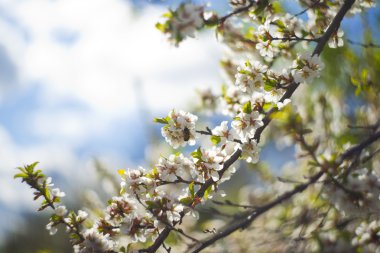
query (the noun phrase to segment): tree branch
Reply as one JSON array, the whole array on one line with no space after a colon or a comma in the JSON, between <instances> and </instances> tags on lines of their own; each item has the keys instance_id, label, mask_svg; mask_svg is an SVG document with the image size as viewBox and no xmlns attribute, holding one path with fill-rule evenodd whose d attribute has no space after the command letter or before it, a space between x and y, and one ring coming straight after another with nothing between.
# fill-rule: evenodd
<instances>
[{"instance_id":1,"label":"tree branch","mask_svg":"<svg viewBox=\"0 0 380 253\"><path fill-rule=\"evenodd\" d=\"M241 219L237 221L233 221L232 223L227 225L222 231L207 239L203 241L199 244L195 246L192 252L195 253L199 252L205 248L211 245L218 240L225 237L229 235L237 230L245 228L249 226L257 217L288 199L289 199L294 195L298 193L302 192L310 185L316 182L316 181L325 173L321 171L311 177L309 181L303 184L299 185L292 190L285 193L276 199L270 202L265 205L258 208L251 212L249 212Z\"/></svg>"},{"instance_id":2,"label":"tree branch","mask_svg":"<svg viewBox=\"0 0 380 253\"><path fill-rule=\"evenodd\" d=\"M311 185L317 182L321 178L325 171L321 171L311 176L308 182L296 186L293 190L286 192L280 196L276 199L258 208L253 211L246 213L243 218L232 222L224 227L221 231L214 235L202 241L202 243L195 245L193 249L192 253L196 253L213 244L218 240L223 238L240 229L243 229L247 227L258 217L269 210L287 200L291 198L295 195L304 191ZM342 162L344 160L350 158L374 142L380 139L380 132L372 135L362 142L360 144L356 145L342 154L341 155L338 160Z\"/></svg>"}]
</instances>

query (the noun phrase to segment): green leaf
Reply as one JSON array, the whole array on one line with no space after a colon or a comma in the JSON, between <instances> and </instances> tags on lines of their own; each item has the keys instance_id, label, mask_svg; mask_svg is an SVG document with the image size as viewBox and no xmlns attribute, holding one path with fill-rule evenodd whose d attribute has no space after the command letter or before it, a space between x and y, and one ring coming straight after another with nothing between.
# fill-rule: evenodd
<instances>
[{"instance_id":1,"label":"green leaf","mask_svg":"<svg viewBox=\"0 0 380 253\"><path fill-rule=\"evenodd\" d=\"M51 220L55 223L57 223L61 221L61 217L55 214L54 214L51 216Z\"/></svg>"},{"instance_id":2,"label":"green leaf","mask_svg":"<svg viewBox=\"0 0 380 253\"><path fill-rule=\"evenodd\" d=\"M173 17L173 13L169 11L169 12L164 13L162 16L163 17L168 18L169 19Z\"/></svg>"},{"instance_id":3,"label":"green leaf","mask_svg":"<svg viewBox=\"0 0 380 253\"><path fill-rule=\"evenodd\" d=\"M355 86L360 86L360 84L359 80L358 80L351 76L351 83Z\"/></svg>"},{"instance_id":4,"label":"green leaf","mask_svg":"<svg viewBox=\"0 0 380 253\"><path fill-rule=\"evenodd\" d=\"M211 191L212 191L212 185L211 185L205 190L204 197L206 200L207 200Z\"/></svg>"},{"instance_id":5,"label":"green leaf","mask_svg":"<svg viewBox=\"0 0 380 253\"><path fill-rule=\"evenodd\" d=\"M282 12L283 10L282 6L280 2L272 2L272 8L276 14L277 13Z\"/></svg>"},{"instance_id":6,"label":"green leaf","mask_svg":"<svg viewBox=\"0 0 380 253\"><path fill-rule=\"evenodd\" d=\"M167 29L167 25L165 24L160 23L156 23L156 26L155 24L156 29L157 29L162 32L165 33Z\"/></svg>"},{"instance_id":7,"label":"green leaf","mask_svg":"<svg viewBox=\"0 0 380 253\"><path fill-rule=\"evenodd\" d=\"M224 83L221 87L222 96L225 97L226 95L227 87Z\"/></svg>"},{"instance_id":8,"label":"green leaf","mask_svg":"<svg viewBox=\"0 0 380 253\"><path fill-rule=\"evenodd\" d=\"M277 81L272 79L266 78L264 86L265 91L269 91L276 87L277 83Z\"/></svg>"},{"instance_id":9,"label":"green leaf","mask_svg":"<svg viewBox=\"0 0 380 253\"><path fill-rule=\"evenodd\" d=\"M157 206L156 202L147 200L145 203L146 203L148 208L151 209L155 208L153 207L157 207Z\"/></svg>"},{"instance_id":10,"label":"green leaf","mask_svg":"<svg viewBox=\"0 0 380 253\"><path fill-rule=\"evenodd\" d=\"M355 89L355 96L358 96L361 92L361 86L360 85L356 87L358 88Z\"/></svg>"},{"instance_id":11,"label":"green leaf","mask_svg":"<svg viewBox=\"0 0 380 253\"><path fill-rule=\"evenodd\" d=\"M367 79L368 69L363 69L361 73L361 78L363 82L367 82Z\"/></svg>"},{"instance_id":12,"label":"green leaf","mask_svg":"<svg viewBox=\"0 0 380 253\"><path fill-rule=\"evenodd\" d=\"M27 174L23 173L19 173L15 175L14 174L14 179L19 178L27 178L28 177Z\"/></svg>"},{"instance_id":13,"label":"green leaf","mask_svg":"<svg viewBox=\"0 0 380 253\"><path fill-rule=\"evenodd\" d=\"M76 240L80 240L81 239L78 234L74 233L71 233L69 236L70 238Z\"/></svg>"},{"instance_id":14,"label":"green leaf","mask_svg":"<svg viewBox=\"0 0 380 253\"><path fill-rule=\"evenodd\" d=\"M270 117L271 119L284 120L286 120L288 117L288 113L284 111L277 111L272 113L271 112Z\"/></svg>"},{"instance_id":15,"label":"green leaf","mask_svg":"<svg viewBox=\"0 0 380 253\"><path fill-rule=\"evenodd\" d=\"M254 10L254 14L257 16L261 14L268 5L269 4L269 0L263 0L258 2L258 7Z\"/></svg>"},{"instance_id":16,"label":"green leaf","mask_svg":"<svg viewBox=\"0 0 380 253\"><path fill-rule=\"evenodd\" d=\"M212 142L216 145L220 143L221 139L221 137L217 136L211 136L211 138L210 138Z\"/></svg>"},{"instance_id":17,"label":"green leaf","mask_svg":"<svg viewBox=\"0 0 380 253\"><path fill-rule=\"evenodd\" d=\"M266 102L265 104L264 102L263 109L265 111L269 111L267 110L271 109L272 105L272 103L270 103Z\"/></svg>"},{"instance_id":18,"label":"green leaf","mask_svg":"<svg viewBox=\"0 0 380 253\"><path fill-rule=\"evenodd\" d=\"M195 195L194 188L194 182L191 182L189 185L189 190L192 197L194 198L194 193Z\"/></svg>"},{"instance_id":19,"label":"green leaf","mask_svg":"<svg viewBox=\"0 0 380 253\"><path fill-rule=\"evenodd\" d=\"M181 204L187 205L187 206L192 204L193 202L193 198L191 197L185 197L179 200Z\"/></svg>"},{"instance_id":20,"label":"green leaf","mask_svg":"<svg viewBox=\"0 0 380 253\"><path fill-rule=\"evenodd\" d=\"M305 135L314 132L310 129L302 129L301 132L301 134Z\"/></svg>"},{"instance_id":21,"label":"green leaf","mask_svg":"<svg viewBox=\"0 0 380 253\"><path fill-rule=\"evenodd\" d=\"M313 167L317 167L320 165L316 162L311 160L309 162L308 160L308 165L312 166Z\"/></svg>"},{"instance_id":22,"label":"green leaf","mask_svg":"<svg viewBox=\"0 0 380 253\"><path fill-rule=\"evenodd\" d=\"M278 20L274 23L276 23L278 27L283 29L286 28L285 24L282 22L284 21Z\"/></svg>"},{"instance_id":23,"label":"green leaf","mask_svg":"<svg viewBox=\"0 0 380 253\"><path fill-rule=\"evenodd\" d=\"M164 118L154 118L154 122L156 123L167 124L169 123L170 117L168 116Z\"/></svg>"},{"instance_id":24,"label":"green leaf","mask_svg":"<svg viewBox=\"0 0 380 253\"><path fill-rule=\"evenodd\" d=\"M32 164L28 165L25 167L28 172L32 173L34 170L34 169L39 162L35 162Z\"/></svg>"},{"instance_id":25,"label":"green leaf","mask_svg":"<svg viewBox=\"0 0 380 253\"><path fill-rule=\"evenodd\" d=\"M197 147L199 148L195 151L191 153L191 155L193 158L197 158L197 159L201 160L202 156L202 153L200 147Z\"/></svg>"},{"instance_id":26,"label":"green leaf","mask_svg":"<svg viewBox=\"0 0 380 253\"><path fill-rule=\"evenodd\" d=\"M249 114L252 112L252 108L251 103L249 100L246 104L245 103L242 109L243 112Z\"/></svg>"}]
</instances>

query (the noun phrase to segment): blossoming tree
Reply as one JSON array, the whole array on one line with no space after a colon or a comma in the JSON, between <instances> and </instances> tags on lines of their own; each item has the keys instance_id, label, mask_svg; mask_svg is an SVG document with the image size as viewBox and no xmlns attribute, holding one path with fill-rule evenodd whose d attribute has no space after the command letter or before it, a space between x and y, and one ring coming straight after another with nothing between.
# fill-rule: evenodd
<instances>
[{"instance_id":1,"label":"blossoming tree","mask_svg":"<svg viewBox=\"0 0 380 253\"><path fill-rule=\"evenodd\" d=\"M198 116L175 108L164 117L158 117L153 120L162 125L161 132L167 143L176 151L167 157L161 157L152 168L130 168L118 171L121 178L120 194L111 198L101 214L95 214L88 210L68 211L61 199L66 195L52 184L52 180L37 169L37 163L18 168L21 172L14 176L20 178L34 189L34 199L43 199L39 210L54 209L46 228L54 235L60 226L65 227L75 252L340 252L380 252L380 189L378 147L380 120L379 79L380 56L374 43L354 42L346 38L340 26L344 17L355 15L375 6L375 0L298 0L304 11L293 14L286 12L280 1L258 0L229 0L233 10L225 16L219 16L206 7L185 2L164 14L157 26L175 46L203 29L215 29L218 39L227 46L229 54L221 63L227 78L219 93L208 90L201 92L204 108L216 114L224 114L229 119L203 129L199 128ZM296 161L279 177L258 168L260 149L269 142L296 147ZM232 193L222 191L223 182L232 180L237 169L247 166L251 163L259 172L260 185L252 185L236 200L231 199ZM356 43L367 50L363 57L350 54L348 46ZM203 229L196 225L199 218L206 225ZM322 59L324 50L329 50L329 54ZM325 83L327 75L334 82ZM343 54L347 62L341 62ZM360 65L365 58L366 66Z\"/></svg>"}]
</instances>

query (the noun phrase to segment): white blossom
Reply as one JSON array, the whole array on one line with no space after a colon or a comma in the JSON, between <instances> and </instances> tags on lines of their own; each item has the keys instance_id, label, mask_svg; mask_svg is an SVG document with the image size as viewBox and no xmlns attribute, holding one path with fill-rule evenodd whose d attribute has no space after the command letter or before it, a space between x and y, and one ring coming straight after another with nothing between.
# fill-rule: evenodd
<instances>
[{"instance_id":1,"label":"white blossom","mask_svg":"<svg viewBox=\"0 0 380 253\"><path fill-rule=\"evenodd\" d=\"M140 195L141 194L149 192L154 189L155 185L153 180L144 176L146 172L144 168L140 167L137 169L132 169L122 170L121 175L122 180L123 180L121 184L122 189L126 189L124 190L129 193L134 194L136 193Z\"/></svg>"},{"instance_id":2,"label":"white blossom","mask_svg":"<svg viewBox=\"0 0 380 253\"><path fill-rule=\"evenodd\" d=\"M235 76L235 80L236 85L241 91L246 93L249 95L256 91L262 92L263 91L264 83L263 76L264 74L267 70L267 66L263 65L260 62L256 61L252 64L247 62L245 66L239 66L237 69L237 73Z\"/></svg>"},{"instance_id":3,"label":"white blossom","mask_svg":"<svg viewBox=\"0 0 380 253\"><path fill-rule=\"evenodd\" d=\"M65 206L63 205L56 207L55 211L56 215L60 216L64 216L67 212L67 210Z\"/></svg>"},{"instance_id":4,"label":"white blossom","mask_svg":"<svg viewBox=\"0 0 380 253\"><path fill-rule=\"evenodd\" d=\"M222 122L221 122L220 126L215 127L212 131L212 134L221 138L221 143L225 143L227 141L234 141L238 136L235 130L233 129L229 129L228 126L228 121L224 121Z\"/></svg>"},{"instance_id":5,"label":"white blossom","mask_svg":"<svg viewBox=\"0 0 380 253\"><path fill-rule=\"evenodd\" d=\"M54 223L53 222L49 222L46 226L46 229L49 230L49 234L52 235L56 234L58 230Z\"/></svg>"},{"instance_id":6,"label":"white blossom","mask_svg":"<svg viewBox=\"0 0 380 253\"><path fill-rule=\"evenodd\" d=\"M194 37L196 31L204 26L204 7L195 5L191 3L186 3L180 5L176 11L170 13L170 17L166 24L161 24L163 31L169 35L169 40L173 42L178 47L179 42L188 37Z\"/></svg>"},{"instance_id":7,"label":"white blossom","mask_svg":"<svg viewBox=\"0 0 380 253\"><path fill-rule=\"evenodd\" d=\"M360 245L372 248L377 248L376 252L380 251L380 247L378 244L378 239L380 236L380 222L379 220L375 220L369 223L365 221L360 224L355 230L355 232L356 236L352 239L352 244L356 246Z\"/></svg>"},{"instance_id":8,"label":"white blossom","mask_svg":"<svg viewBox=\"0 0 380 253\"><path fill-rule=\"evenodd\" d=\"M90 228L92 229L87 229L83 234L84 240L81 244L75 247L74 246L75 253L86 253L109 252L113 250L114 248L115 243L111 240L109 239L109 235L104 235L98 232L96 228Z\"/></svg>"},{"instance_id":9,"label":"white blossom","mask_svg":"<svg viewBox=\"0 0 380 253\"><path fill-rule=\"evenodd\" d=\"M342 38L344 34L343 30L339 29L336 33L334 33L328 42L328 46L331 48L333 48L342 47L344 44L344 42Z\"/></svg>"},{"instance_id":10,"label":"white blossom","mask_svg":"<svg viewBox=\"0 0 380 253\"><path fill-rule=\"evenodd\" d=\"M292 74L294 78L294 81L298 83L306 82L307 83L311 82L314 78L319 77L320 73L320 71L324 68L324 64L320 61L319 57L316 55L311 56L299 55L293 64L293 72Z\"/></svg>"},{"instance_id":11,"label":"white blossom","mask_svg":"<svg viewBox=\"0 0 380 253\"><path fill-rule=\"evenodd\" d=\"M172 182L176 180L177 180L178 177L183 179L187 177L189 173L194 167L194 166L190 159L187 158L182 155L184 154L171 154L168 159L166 158L161 157L158 164L156 164L156 167L159 174L161 180L166 181Z\"/></svg>"},{"instance_id":12,"label":"white blossom","mask_svg":"<svg viewBox=\"0 0 380 253\"><path fill-rule=\"evenodd\" d=\"M164 126L161 130L161 132L165 139L173 148L177 148L181 146L185 146L188 142L189 145L195 145L195 138L196 134L195 129L195 125L198 119L198 117L188 112L172 110L169 114L169 119L168 124Z\"/></svg>"},{"instance_id":13,"label":"white blossom","mask_svg":"<svg viewBox=\"0 0 380 253\"><path fill-rule=\"evenodd\" d=\"M282 102L277 102L276 104L278 109L280 110L285 107L285 106L291 102L291 99L284 99L284 101Z\"/></svg>"},{"instance_id":14,"label":"white blossom","mask_svg":"<svg viewBox=\"0 0 380 253\"><path fill-rule=\"evenodd\" d=\"M59 188L54 188L53 190L52 188L52 192L51 190L53 196L60 197L64 197L66 195L63 191L62 193Z\"/></svg>"},{"instance_id":15,"label":"white blossom","mask_svg":"<svg viewBox=\"0 0 380 253\"><path fill-rule=\"evenodd\" d=\"M257 163L259 160L259 155L260 149L258 146L256 141L252 139L244 140L243 140L241 145L236 147L236 149L239 148L242 150L242 157L249 163Z\"/></svg>"},{"instance_id":16,"label":"white blossom","mask_svg":"<svg viewBox=\"0 0 380 253\"><path fill-rule=\"evenodd\" d=\"M232 129L233 127L242 139L249 138L253 138L256 130L257 129L262 126L263 126L262 117L258 111L253 111L249 113L246 113L242 111L237 116L232 123Z\"/></svg>"},{"instance_id":17,"label":"white blossom","mask_svg":"<svg viewBox=\"0 0 380 253\"><path fill-rule=\"evenodd\" d=\"M219 148L214 146L210 149L206 149L200 148L201 156L194 158L194 162L196 165L196 170L192 171L192 176L197 179L198 182L203 182L211 177L215 181L219 180L219 172L223 167L223 162L227 154Z\"/></svg>"},{"instance_id":18,"label":"white blossom","mask_svg":"<svg viewBox=\"0 0 380 253\"><path fill-rule=\"evenodd\" d=\"M349 175L343 186L338 186L332 183L325 186L325 195L337 209L341 211L345 215L359 215L364 217L370 215L377 217L379 217L380 203L379 199L380 193L380 180L373 170L371 173L368 169L364 168L362 169L356 170Z\"/></svg>"},{"instance_id":19,"label":"white blossom","mask_svg":"<svg viewBox=\"0 0 380 253\"><path fill-rule=\"evenodd\" d=\"M259 50L260 55L264 57L274 58L273 57L274 55L278 50L275 44L277 43L275 41L267 40L265 41L258 41L260 42L256 44L256 49Z\"/></svg>"},{"instance_id":20,"label":"white blossom","mask_svg":"<svg viewBox=\"0 0 380 253\"><path fill-rule=\"evenodd\" d=\"M88 215L88 213L82 210L78 210L77 220L79 221L83 221L83 220L87 219Z\"/></svg>"}]
</instances>

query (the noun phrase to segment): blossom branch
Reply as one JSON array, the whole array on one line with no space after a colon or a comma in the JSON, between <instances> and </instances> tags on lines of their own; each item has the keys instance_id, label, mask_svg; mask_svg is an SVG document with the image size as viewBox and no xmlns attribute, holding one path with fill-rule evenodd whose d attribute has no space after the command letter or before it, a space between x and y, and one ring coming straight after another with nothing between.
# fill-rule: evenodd
<instances>
[{"instance_id":1,"label":"blossom branch","mask_svg":"<svg viewBox=\"0 0 380 253\"><path fill-rule=\"evenodd\" d=\"M345 15L352 6L354 4L355 0L346 0L334 18L329 26L326 31L320 39L318 44L314 51L313 50L313 55L320 55L323 50L324 47L329 40L333 34L333 33L337 31L340 26L341 22L343 19Z\"/></svg>"}]
</instances>

